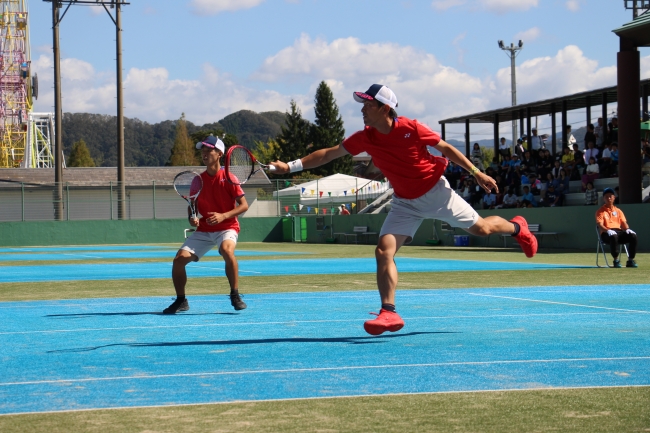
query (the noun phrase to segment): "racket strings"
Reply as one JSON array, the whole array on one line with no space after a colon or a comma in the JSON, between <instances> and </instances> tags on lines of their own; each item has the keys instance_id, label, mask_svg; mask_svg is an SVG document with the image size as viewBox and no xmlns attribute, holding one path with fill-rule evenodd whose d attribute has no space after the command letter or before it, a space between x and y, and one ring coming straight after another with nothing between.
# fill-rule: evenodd
<instances>
[{"instance_id":1,"label":"racket strings","mask_svg":"<svg viewBox=\"0 0 650 433\"><path fill-rule=\"evenodd\" d=\"M242 148L235 148L229 153L228 168L230 176L236 177L239 182L246 181L253 172L254 170L254 163L248 151Z\"/></svg>"},{"instance_id":2,"label":"racket strings","mask_svg":"<svg viewBox=\"0 0 650 433\"><path fill-rule=\"evenodd\" d=\"M174 179L174 187L178 194L182 197L188 199L195 199L201 191L202 187L202 181L199 175L195 173L182 173Z\"/></svg>"}]
</instances>

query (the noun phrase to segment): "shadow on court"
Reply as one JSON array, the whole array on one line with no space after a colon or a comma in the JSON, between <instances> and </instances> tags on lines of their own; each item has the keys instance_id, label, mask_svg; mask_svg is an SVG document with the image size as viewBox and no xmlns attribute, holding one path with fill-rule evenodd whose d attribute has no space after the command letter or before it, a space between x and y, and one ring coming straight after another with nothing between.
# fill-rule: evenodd
<instances>
[{"instance_id":1,"label":"shadow on court","mask_svg":"<svg viewBox=\"0 0 650 433\"><path fill-rule=\"evenodd\" d=\"M60 314L46 315L43 317L56 318L76 318L97 317L108 316L106 317L117 316L133 316L150 315L170 317L175 316L171 314L164 314L161 312L121 312L119 313L87 313L65 314ZM188 313L184 312L177 316L197 316L220 315L232 315L237 316L242 313L230 312L197 313Z\"/></svg>"},{"instance_id":2,"label":"shadow on court","mask_svg":"<svg viewBox=\"0 0 650 433\"><path fill-rule=\"evenodd\" d=\"M219 346L242 345L268 344L283 343L337 343L360 344L373 344L382 343L390 339L401 338L420 335L439 334L455 334L460 332L444 331L436 332L416 332L375 336L349 337L315 338L285 338L263 339L227 340L197 341L181 342L136 343L129 344L119 343L90 347L55 350L46 353L64 353L92 351L110 347L175 347L198 346Z\"/></svg>"}]
</instances>

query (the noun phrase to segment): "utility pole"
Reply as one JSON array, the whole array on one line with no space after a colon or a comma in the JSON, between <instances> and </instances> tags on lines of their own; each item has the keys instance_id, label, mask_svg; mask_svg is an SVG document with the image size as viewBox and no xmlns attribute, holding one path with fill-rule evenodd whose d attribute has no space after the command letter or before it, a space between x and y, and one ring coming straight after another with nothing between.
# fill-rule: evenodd
<instances>
[{"instance_id":1,"label":"utility pole","mask_svg":"<svg viewBox=\"0 0 650 433\"><path fill-rule=\"evenodd\" d=\"M125 204L126 197L125 190L124 130L123 107L122 61L122 43L121 6L131 4L124 0L42 0L52 3L53 36L55 106L55 181L57 188L55 195L55 214L57 220L63 219L63 205L62 174L63 156L62 133L61 85L60 64L59 24L72 5L87 6L102 6L106 11L116 27L117 109L117 153L118 159L117 163L118 197L118 219L126 219ZM64 4L68 5L60 17L59 10ZM115 18L108 8L115 9Z\"/></svg>"},{"instance_id":2,"label":"utility pole","mask_svg":"<svg viewBox=\"0 0 650 433\"><path fill-rule=\"evenodd\" d=\"M55 185L54 200L55 220L59 221L63 219L63 167L62 119L61 82L60 57L59 34L59 4L56 2L52 2L53 44L54 70L55 115L54 130L55 141L54 146L55 158Z\"/></svg>"},{"instance_id":3,"label":"utility pole","mask_svg":"<svg viewBox=\"0 0 650 433\"><path fill-rule=\"evenodd\" d=\"M511 86L512 102L512 106L517 106L516 89L516 78L515 59L519 52L523 47L523 41L519 40L517 47L512 42L509 46L505 46L503 40L498 41L499 48L506 52L506 54L510 57L511 63ZM512 119L512 139L513 147L516 143L517 135L517 123L516 119Z\"/></svg>"}]
</instances>

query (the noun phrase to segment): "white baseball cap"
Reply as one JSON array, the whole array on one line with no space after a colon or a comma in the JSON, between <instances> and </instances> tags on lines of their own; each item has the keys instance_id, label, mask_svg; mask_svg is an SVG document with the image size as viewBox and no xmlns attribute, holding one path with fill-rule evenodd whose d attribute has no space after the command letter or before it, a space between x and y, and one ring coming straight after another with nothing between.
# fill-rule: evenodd
<instances>
[{"instance_id":1,"label":"white baseball cap","mask_svg":"<svg viewBox=\"0 0 650 433\"><path fill-rule=\"evenodd\" d=\"M395 109L398 105L396 96L392 90L385 86L380 84L374 84L365 92L353 92L353 96L356 102L362 103L367 100L376 100Z\"/></svg>"},{"instance_id":2,"label":"white baseball cap","mask_svg":"<svg viewBox=\"0 0 650 433\"><path fill-rule=\"evenodd\" d=\"M223 142L219 139L211 135L201 142L196 143L196 149L200 149L204 146L215 149L220 150L222 154L225 152L225 146Z\"/></svg>"}]
</instances>

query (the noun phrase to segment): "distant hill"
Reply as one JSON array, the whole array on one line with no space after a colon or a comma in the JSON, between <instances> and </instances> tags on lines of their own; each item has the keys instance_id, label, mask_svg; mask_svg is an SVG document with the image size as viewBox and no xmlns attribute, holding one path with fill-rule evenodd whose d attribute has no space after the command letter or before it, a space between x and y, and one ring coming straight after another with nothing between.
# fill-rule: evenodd
<instances>
[{"instance_id":1,"label":"distant hill","mask_svg":"<svg viewBox=\"0 0 650 433\"><path fill-rule=\"evenodd\" d=\"M116 138L117 120L115 116L84 113L65 113L63 117L63 138L64 154L69 156L73 143L83 139L86 143L97 166L112 167L117 166L117 153ZM176 120L168 120L153 124L136 119L125 118L125 166L164 166L168 161L175 138ZM266 142L269 138L273 138L279 133L286 114L279 112L256 113L246 109L232 114L217 122L199 126L188 121L187 125L189 134L202 130L223 129L226 133L235 134L241 144L250 148L254 147L254 141Z\"/></svg>"}]
</instances>

